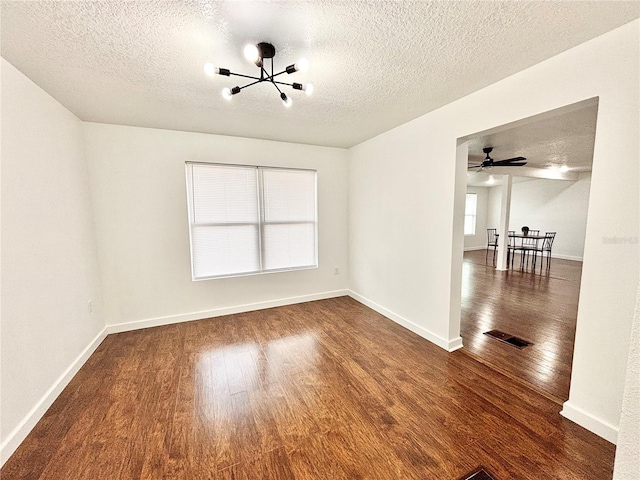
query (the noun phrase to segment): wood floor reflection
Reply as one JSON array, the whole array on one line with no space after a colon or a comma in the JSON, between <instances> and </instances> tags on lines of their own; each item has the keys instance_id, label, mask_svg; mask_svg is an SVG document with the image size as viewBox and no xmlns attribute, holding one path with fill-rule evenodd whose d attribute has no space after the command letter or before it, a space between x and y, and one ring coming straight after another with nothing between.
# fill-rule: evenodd
<instances>
[{"instance_id":1,"label":"wood floor reflection","mask_svg":"<svg viewBox=\"0 0 640 480\"><path fill-rule=\"evenodd\" d=\"M568 399L576 324L582 262L553 259L549 271L540 274L539 267L534 275L530 267L523 270L519 269L520 260L517 254L515 263L517 268L506 271L498 271L492 267L490 254L488 265L485 261L485 250L465 252L463 266L463 281L461 331L465 350L483 362L512 377L522 379L559 403ZM495 329L499 330L530 341L533 345L520 350L490 338L482 333Z\"/></svg>"},{"instance_id":2,"label":"wood floor reflection","mask_svg":"<svg viewBox=\"0 0 640 480\"><path fill-rule=\"evenodd\" d=\"M19 479L333 479L455 479L483 464L500 479L609 479L612 474L614 446L559 416L557 404L489 368L461 352L448 353L348 297L332 299L108 336L1 471L2 480Z\"/></svg>"}]
</instances>

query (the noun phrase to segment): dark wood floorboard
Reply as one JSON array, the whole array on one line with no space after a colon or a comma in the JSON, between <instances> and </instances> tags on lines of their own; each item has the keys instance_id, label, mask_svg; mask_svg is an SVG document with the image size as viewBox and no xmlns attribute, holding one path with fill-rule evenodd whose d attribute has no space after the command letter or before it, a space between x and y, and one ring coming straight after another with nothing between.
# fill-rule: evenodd
<instances>
[{"instance_id":1,"label":"dark wood floorboard","mask_svg":"<svg viewBox=\"0 0 640 480\"><path fill-rule=\"evenodd\" d=\"M541 275L538 266L534 275L530 268L523 270L516 268L506 271L497 271L491 264L491 253L489 257L489 264L485 263L485 250L464 252L461 332L465 351L473 355L479 360L514 378L521 379L559 403L568 399L576 324L582 262L553 259L548 273L544 268ZM500 330L530 341L534 344L521 350L489 337L483 333L495 329ZM514 265L519 268L519 254Z\"/></svg>"},{"instance_id":2,"label":"dark wood floorboard","mask_svg":"<svg viewBox=\"0 0 640 480\"><path fill-rule=\"evenodd\" d=\"M455 479L483 464L500 479L610 479L612 475L614 446L560 416L558 404L462 353L444 351L348 297L289 306L108 336L1 470L1 479L212 479L217 480L302 479Z\"/></svg>"}]
</instances>

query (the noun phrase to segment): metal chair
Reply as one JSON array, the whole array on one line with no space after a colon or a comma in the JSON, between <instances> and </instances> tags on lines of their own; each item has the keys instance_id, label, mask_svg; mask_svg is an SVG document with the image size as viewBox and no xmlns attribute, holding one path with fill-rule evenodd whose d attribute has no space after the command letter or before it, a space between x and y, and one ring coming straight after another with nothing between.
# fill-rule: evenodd
<instances>
[{"instance_id":1,"label":"metal chair","mask_svg":"<svg viewBox=\"0 0 640 480\"><path fill-rule=\"evenodd\" d=\"M532 262L535 270L536 259L536 255L538 247L539 239L529 238L523 238L521 243L521 247L517 248L521 251L521 268L524 267L525 262L528 266L529 259L529 255L533 254L534 257ZM528 233L529 236L539 236L539 230L529 230Z\"/></svg>"},{"instance_id":2,"label":"metal chair","mask_svg":"<svg viewBox=\"0 0 640 480\"><path fill-rule=\"evenodd\" d=\"M549 271L550 269L551 252L553 243L557 232L546 232L542 244L539 248L536 248L536 255L539 251L541 255L540 271L542 274L542 265L544 261L544 252L547 252L547 259L546 270ZM534 259L534 269L535 267L535 257Z\"/></svg>"},{"instance_id":3,"label":"metal chair","mask_svg":"<svg viewBox=\"0 0 640 480\"><path fill-rule=\"evenodd\" d=\"M487 248L486 252L485 261L486 262L488 258L488 254L490 247L493 247L493 264L495 267L495 260L496 252L498 245L498 240L499 234L497 234L497 229L487 229Z\"/></svg>"}]
</instances>

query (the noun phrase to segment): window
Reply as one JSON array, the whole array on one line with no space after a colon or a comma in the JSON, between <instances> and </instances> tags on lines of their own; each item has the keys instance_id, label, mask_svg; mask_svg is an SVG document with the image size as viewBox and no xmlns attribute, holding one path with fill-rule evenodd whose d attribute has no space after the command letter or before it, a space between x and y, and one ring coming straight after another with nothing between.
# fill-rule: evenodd
<instances>
[{"instance_id":1,"label":"window","mask_svg":"<svg viewBox=\"0 0 640 480\"><path fill-rule=\"evenodd\" d=\"M464 235L475 235L476 225L477 196L477 194L471 193L467 193L466 196L465 208L464 231Z\"/></svg>"},{"instance_id":2,"label":"window","mask_svg":"<svg viewBox=\"0 0 640 480\"><path fill-rule=\"evenodd\" d=\"M316 171L307 170L186 162L186 173L191 252L192 277L195 280L317 267Z\"/></svg>"}]
</instances>

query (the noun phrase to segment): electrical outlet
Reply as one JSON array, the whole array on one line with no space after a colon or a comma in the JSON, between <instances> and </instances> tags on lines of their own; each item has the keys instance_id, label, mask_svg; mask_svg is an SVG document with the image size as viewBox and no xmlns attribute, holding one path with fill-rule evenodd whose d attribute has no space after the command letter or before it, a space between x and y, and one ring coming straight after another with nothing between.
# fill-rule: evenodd
<instances>
[{"instance_id":1,"label":"electrical outlet","mask_svg":"<svg viewBox=\"0 0 640 480\"><path fill-rule=\"evenodd\" d=\"M340 273L339 269L340 268L336 266L335 268L334 266L334 274L337 275Z\"/></svg>"},{"instance_id":2,"label":"electrical outlet","mask_svg":"<svg viewBox=\"0 0 640 480\"><path fill-rule=\"evenodd\" d=\"M90 314L94 311L93 310L92 300L89 300L88 303L88 311Z\"/></svg>"}]
</instances>

